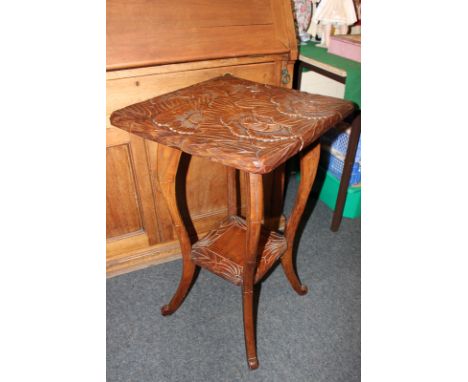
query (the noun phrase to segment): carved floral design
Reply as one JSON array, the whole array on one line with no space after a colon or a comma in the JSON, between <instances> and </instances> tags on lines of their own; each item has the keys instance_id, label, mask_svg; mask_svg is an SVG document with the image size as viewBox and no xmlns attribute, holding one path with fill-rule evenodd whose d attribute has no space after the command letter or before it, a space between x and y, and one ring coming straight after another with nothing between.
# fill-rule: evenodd
<instances>
[{"instance_id":1,"label":"carved floral design","mask_svg":"<svg viewBox=\"0 0 468 382\"><path fill-rule=\"evenodd\" d=\"M242 285L244 267L242 262L227 256L223 251L218 249L221 245L217 246L216 243L223 240L223 236L229 235L229 230L233 228L240 228L246 236L247 226L245 220L237 216L230 216L221 223L216 229L211 231L202 239L193 245L191 256L192 260L197 264L207 269L225 279L237 285ZM263 251L258 260L255 277L255 282L258 282L287 249L287 243L284 236L276 232L268 230L262 226L261 237L260 241L264 243ZM241 259L243 256L243 252L246 248L239 248Z\"/></svg>"},{"instance_id":2,"label":"carved floral design","mask_svg":"<svg viewBox=\"0 0 468 382\"><path fill-rule=\"evenodd\" d=\"M241 138L245 138L257 140L265 142L274 142L284 140L289 140L298 138L291 131L290 127L281 123L275 121L272 117L260 115L251 112L249 113L246 112L233 115L224 120L221 116L220 122L229 129L233 135Z\"/></svg>"},{"instance_id":3,"label":"carved floral design","mask_svg":"<svg viewBox=\"0 0 468 382\"><path fill-rule=\"evenodd\" d=\"M164 127L176 133L181 134L193 134L203 120L203 115L201 110L192 108L178 112L173 110L164 113L159 114L151 119L154 125L158 127Z\"/></svg>"},{"instance_id":4,"label":"carved floral design","mask_svg":"<svg viewBox=\"0 0 468 382\"><path fill-rule=\"evenodd\" d=\"M285 93L272 96L271 101L274 104L277 111L289 117L314 120L333 117L333 115L338 111L331 107L328 99L318 99L314 97L309 97L306 95L299 93L283 94Z\"/></svg>"},{"instance_id":5,"label":"carved floral design","mask_svg":"<svg viewBox=\"0 0 468 382\"><path fill-rule=\"evenodd\" d=\"M252 173L266 173L271 171L300 150L314 141L322 134L350 113L354 108L351 102L330 97L310 94L288 89L261 84L225 75L115 111L111 116L112 124L127 131L168 146L177 148L190 154L205 157L211 160Z\"/></svg>"}]
</instances>

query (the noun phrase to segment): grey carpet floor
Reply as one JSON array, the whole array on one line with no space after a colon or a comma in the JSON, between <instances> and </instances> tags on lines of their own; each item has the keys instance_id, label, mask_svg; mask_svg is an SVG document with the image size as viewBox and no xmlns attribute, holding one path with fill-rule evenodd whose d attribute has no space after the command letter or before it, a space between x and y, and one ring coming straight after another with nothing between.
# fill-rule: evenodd
<instances>
[{"instance_id":1,"label":"grey carpet floor","mask_svg":"<svg viewBox=\"0 0 468 382\"><path fill-rule=\"evenodd\" d=\"M169 301L178 284L181 270L180 260L115 277L107 280L107 380L113 382L225 381L332 382L352 382L360 380L360 219L344 219L338 234L329 230L332 213L323 203L310 198L296 252L296 259L299 277L310 288L307 295L299 296L292 290L279 265L261 285L257 317L257 349L260 367L252 372L248 370L245 358L240 288L202 269L189 295L176 313L167 317L160 316L160 307ZM288 186L285 210L290 211L297 188L296 180L292 177Z\"/></svg>"}]
</instances>

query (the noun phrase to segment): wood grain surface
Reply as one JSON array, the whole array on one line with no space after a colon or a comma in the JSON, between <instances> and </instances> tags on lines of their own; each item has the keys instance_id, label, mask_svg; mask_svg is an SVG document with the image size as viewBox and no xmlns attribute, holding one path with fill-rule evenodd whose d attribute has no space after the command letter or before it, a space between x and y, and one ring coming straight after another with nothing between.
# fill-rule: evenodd
<instances>
[{"instance_id":1,"label":"wood grain surface","mask_svg":"<svg viewBox=\"0 0 468 382\"><path fill-rule=\"evenodd\" d=\"M229 75L225 75L135 104L113 112L110 119L112 124L134 134L183 151L190 154L206 158L247 172L263 174L271 171L317 139L326 131L353 111L354 107L352 103L345 100L252 82Z\"/></svg>"},{"instance_id":2,"label":"wood grain surface","mask_svg":"<svg viewBox=\"0 0 468 382\"><path fill-rule=\"evenodd\" d=\"M167 0L107 0L106 18L107 42L107 69L112 70L147 66L151 65L245 56L260 54L291 53L290 60L296 60L297 48L289 42L295 40L291 6L289 0L232 0L228 1L194 0L171 1Z\"/></svg>"}]
</instances>

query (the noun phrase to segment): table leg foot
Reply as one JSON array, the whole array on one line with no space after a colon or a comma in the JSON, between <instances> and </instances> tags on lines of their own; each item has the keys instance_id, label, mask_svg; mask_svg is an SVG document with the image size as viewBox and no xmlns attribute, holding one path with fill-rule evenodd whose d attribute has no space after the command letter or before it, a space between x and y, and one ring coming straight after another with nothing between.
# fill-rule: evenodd
<instances>
[{"instance_id":1,"label":"table leg foot","mask_svg":"<svg viewBox=\"0 0 468 382\"><path fill-rule=\"evenodd\" d=\"M259 363L257 358L255 357L253 358L248 359L248 364L249 368L253 370L258 368L259 367Z\"/></svg>"},{"instance_id":2,"label":"table leg foot","mask_svg":"<svg viewBox=\"0 0 468 382\"><path fill-rule=\"evenodd\" d=\"M292 287L298 295L303 295L307 294L308 290L307 286L301 283L293 266L292 259L292 251L288 251L286 254L281 257L281 264L284 272L288 280Z\"/></svg>"},{"instance_id":3,"label":"table leg foot","mask_svg":"<svg viewBox=\"0 0 468 382\"><path fill-rule=\"evenodd\" d=\"M244 331L247 361L250 369L254 369L258 367L258 362L256 348L256 337L255 333L254 312L253 304L254 302L253 295L253 291L243 292L243 309Z\"/></svg>"},{"instance_id":4,"label":"table leg foot","mask_svg":"<svg viewBox=\"0 0 468 382\"><path fill-rule=\"evenodd\" d=\"M182 277L179 284L178 288L170 302L161 308L161 313L164 317L173 313L179 308L186 296L192 284L194 278L196 266L189 261L184 266Z\"/></svg>"}]
</instances>

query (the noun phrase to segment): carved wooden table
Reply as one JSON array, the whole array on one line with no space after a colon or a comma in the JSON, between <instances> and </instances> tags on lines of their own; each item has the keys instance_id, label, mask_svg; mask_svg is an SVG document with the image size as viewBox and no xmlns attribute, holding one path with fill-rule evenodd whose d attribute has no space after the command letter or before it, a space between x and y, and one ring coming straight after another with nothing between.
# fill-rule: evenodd
<instances>
[{"instance_id":1,"label":"carved wooden table","mask_svg":"<svg viewBox=\"0 0 468 382\"><path fill-rule=\"evenodd\" d=\"M279 258L288 281L299 295L307 294L307 287L300 283L292 262L294 237L316 174L320 151L318 139L323 133L352 112L354 107L351 102L330 97L308 94L293 90L265 85L225 75L115 111L111 116L111 123L129 132L158 142L157 172L163 195L169 208L172 220L180 242L183 259L183 271L179 286L170 302L161 309L163 315L172 314L178 309L192 284L197 266L205 268L242 288L244 331L248 365L252 370L258 367L254 329L253 302L254 287ZM177 205L175 179L182 151L192 155L205 157L226 165L228 177L228 217L214 230L192 245ZM262 175L275 169L301 150L301 180L293 211L287 222L284 234L270 230L262 225L263 211L263 194ZM236 185L236 170L242 171L248 186L246 219L237 216Z\"/></svg>"}]
</instances>

